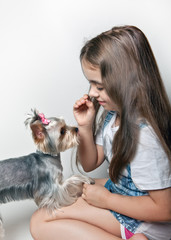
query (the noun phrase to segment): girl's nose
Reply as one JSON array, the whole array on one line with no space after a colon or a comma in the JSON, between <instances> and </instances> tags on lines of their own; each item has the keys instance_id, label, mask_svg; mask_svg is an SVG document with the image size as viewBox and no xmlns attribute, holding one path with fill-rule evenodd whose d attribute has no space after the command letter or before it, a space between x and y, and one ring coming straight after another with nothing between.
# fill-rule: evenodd
<instances>
[{"instance_id":1,"label":"girl's nose","mask_svg":"<svg viewBox=\"0 0 171 240\"><path fill-rule=\"evenodd\" d=\"M99 95L100 94L96 91L95 87L91 86L89 92L89 96L92 97L97 98Z\"/></svg>"}]
</instances>

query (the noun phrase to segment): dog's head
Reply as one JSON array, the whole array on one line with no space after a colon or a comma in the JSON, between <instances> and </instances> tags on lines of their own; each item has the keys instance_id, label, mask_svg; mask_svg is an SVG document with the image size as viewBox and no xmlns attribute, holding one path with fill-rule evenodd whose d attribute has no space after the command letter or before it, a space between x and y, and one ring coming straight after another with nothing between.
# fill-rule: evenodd
<instances>
[{"instance_id":1,"label":"dog's head","mask_svg":"<svg viewBox=\"0 0 171 240\"><path fill-rule=\"evenodd\" d=\"M78 138L77 136L78 128L66 125L64 119L60 118L53 117L49 118L45 118L44 114L40 113L36 110L33 110L31 115L30 113L29 115L30 116L26 119L25 124L30 126L31 130L32 130L32 134L34 141L37 146L38 150L44 153L50 154L52 155L56 155L60 152L62 152L70 148L74 147L78 145Z\"/></svg>"}]
</instances>

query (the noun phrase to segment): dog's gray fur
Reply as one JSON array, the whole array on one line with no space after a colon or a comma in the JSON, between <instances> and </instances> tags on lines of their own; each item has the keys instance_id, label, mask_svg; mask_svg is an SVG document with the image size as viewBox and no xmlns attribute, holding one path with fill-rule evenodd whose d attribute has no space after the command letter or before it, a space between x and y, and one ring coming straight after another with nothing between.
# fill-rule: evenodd
<instances>
[{"instance_id":1,"label":"dog's gray fur","mask_svg":"<svg viewBox=\"0 0 171 240\"><path fill-rule=\"evenodd\" d=\"M35 109L25 123L25 124L30 126L35 144L37 145L37 152L22 157L9 159L0 161L0 203L5 203L12 201L27 199L34 199L39 208L45 207L52 212L56 209L72 204L82 193L82 183L93 183L93 180L83 175L73 176L63 181L62 167L60 157L60 152L77 145L78 143L77 133L78 129L77 128L66 125L64 120L60 118L49 118L50 123L44 124L38 113ZM2 220L0 217L0 228L2 228ZM0 230L0 236L2 233L3 229Z\"/></svg>"}]
</instances>

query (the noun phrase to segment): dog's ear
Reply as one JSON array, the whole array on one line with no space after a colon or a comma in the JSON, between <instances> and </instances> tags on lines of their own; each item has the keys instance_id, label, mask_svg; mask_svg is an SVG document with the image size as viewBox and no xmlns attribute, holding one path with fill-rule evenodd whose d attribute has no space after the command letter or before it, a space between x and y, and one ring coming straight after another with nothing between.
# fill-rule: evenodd
<instances>
[{"instance_id":1,"label":"dog's ear","mask_svg":"<svg viewBox=\"0 0 171 240\"><path fill-rule=\"evenodd\" d=\"M33 123L35 124L31 124L30 127L32 131L33 139L34 137L35 142L40 143L38 142L43 142L45 137L45 130L41 123Z\"/></svg>"}]
</instances>

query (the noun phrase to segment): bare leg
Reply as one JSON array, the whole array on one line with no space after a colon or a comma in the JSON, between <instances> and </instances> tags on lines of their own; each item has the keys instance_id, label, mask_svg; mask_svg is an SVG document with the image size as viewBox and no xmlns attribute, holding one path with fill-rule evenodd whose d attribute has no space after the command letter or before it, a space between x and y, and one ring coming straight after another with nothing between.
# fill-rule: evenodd
<instances>
[{"instance_id":1,"label":"bare leg","mask_svg":"<svg viewBox=\"0 0 171 240\"><path fill-rule=\"evenodd\" d=\"M86 239L93 240L121 240L121 238L115 236L99 228L84 222L68 219L70 220L64 219L66 220L59 220L51 222L49 222L44 225L38 225L39 231L33 235L34 240L69 240L67 239L76 240L80 240L80 238L83 240L88 240ZM130 239L133 240L146 240L148 239L141 234L136 234Z\"/></svg>"},{"instance_id":2,"label":"bare leg","mask_svg":"<svg viewBox=\"0 0 171 240\"><path fill-rule=\"evenodd\" d=\"M69 240L67 239L74 240L100 240L120 240L120 238L116 237L115 237L111 234L99 228L84 222L79 221L70 219L66 219L64 220L58 220L51 222L49 222L43 225L38 225L39 231L35 232L37 233L32 232L33 238L36 240Z\"/></svg>"},{"instance_id":3,"label":"bare leg","mask_svg":"<svg viewBox=\"0 0 171 240\"><path fill-rule=\"evenodd\" d=\"M62 209L62 211L58 211L53 216L48 214L48 212L44 209L39 210L35 212L31 220L31 224L30 226L32 235L35 240L63 240L67 239L76 240L80 240L80 235L82 240L86 239L93 240L99 239L102 240L114 240L121 239L120 230L120 224L108 210L102 209L97 208L88 204L80 197L77 202L72 205ZM145 240L148 238L144 238L142 234L137 234L140 236L136 239L136 235L130 239L135 240Z\"/></svg>"},{"instance_id":4,"label":"bare leg","mask_svg":"<svg viewBox=\"0 0 171 240\"><path fill-rule=\"evenodd\" d=\"M52 223L54 221L57 225L58 220L69 219L71 219L76 220L81 222L85 222L100 228L119 237L120 237L120 224L110 212L110 211L104 209L98 208L88 204L88 203L81 198L79 198L73 205L63 208L59 211L57 211L52 215L48 213L46 209L41 209L35 212L32 217L31 222L31 231L35 226L37 229L37 225L43 225L48 223Z\"/></svg>"},{"instance_id":5,"label":"bare leg","mask_svg":"<svg viewBox=\"0 0 171 240\"><path fill-rule=\"evenodd\" d=\"M110 211L92 206L85 201L80 197L75 204L64 208L60 211L56 211L53 216L48 213L45 209L41 209L35 212L32 217L30 227L32 235L35 240L63 240L67 239L76 240L80 240L80 235L82 240L86 239L93 240L99 239L102 240L115 240L121 239L120 224L110 212ZM130 240L146 240L148 239L141 234L135 234ZM104 185L107 179L97 179L95 183Z\"/></svg>"}]
</instances>

